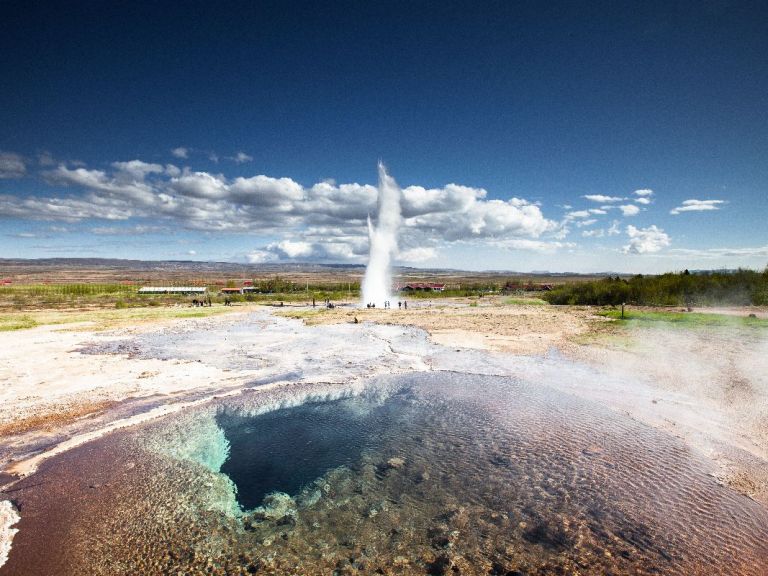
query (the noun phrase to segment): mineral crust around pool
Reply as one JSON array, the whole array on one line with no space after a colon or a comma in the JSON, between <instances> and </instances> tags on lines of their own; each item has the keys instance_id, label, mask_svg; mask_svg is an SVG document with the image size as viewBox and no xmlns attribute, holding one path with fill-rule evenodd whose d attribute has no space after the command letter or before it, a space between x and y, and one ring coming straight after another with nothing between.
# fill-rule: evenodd
<instances>
[{"instance_id":1,"label":"mineral crust around pool","mask_svg":"<svg viewBox=\"0 0 768 576\"><path fill-rule=\"evenodd\" d=\"M307 383L230 398L88 444L45 463L37 474L17 484L13 498L23 513L8 564L0 570L2 575L79 574L698 574L765 575L768 555L768 514L762 506L719 485L711 475L711 464L678 440L600 406L533 383L505 377L438 371L380 377L346 386ZM260 439L273 454L253 469L235 456ZM243 505L247 490L261 495L269 487L252 482L267 475L270 465L279 468L269 483L276 485L257 506ZM256 437L266 417L281 427L281 435ZM344 437L354 446L337 461L332 450ZM287 492L280 490L313 465L315 470ZM299 456L305 466L276 466Z\"/></svg>"}]
</instances>

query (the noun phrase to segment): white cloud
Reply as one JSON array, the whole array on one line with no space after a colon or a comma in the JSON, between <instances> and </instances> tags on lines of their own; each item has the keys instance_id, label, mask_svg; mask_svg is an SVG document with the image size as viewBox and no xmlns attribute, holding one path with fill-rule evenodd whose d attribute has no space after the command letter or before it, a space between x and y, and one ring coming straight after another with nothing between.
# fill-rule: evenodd
<instances>
[{"instance_id":1,"label":"white cloud","mask_svg":"<svg viewBox=\"0 0 768 576\"><path fill-rule=\"evenodd\" d=\"M294 203L302 200L304 196L304 191L301 185L289 178L275 178L259 175L249 178L237 177L229 189L233 198L245 204L260 206L271 206L284 211L288 211L293 207Z\"/></svg>"},{"instance_id":2,"label":"white cloud","mask_svg":"<svg viewBox=\"0 0 768 576\"><path fill-rule=\"evenodd\" d=\"M629 238L629 244L625 245L622 250L624 253L639 254L652 253L660 251L661 249L670 245L670 238L663 230L654 225L644 228L637 228L629 224L625 230Z\"/></svg>"},{"instance_id":3,"label":"white cloud","mask_svg":"<svg viewBox=\"0 0 768 576\"><path fill-rule=\"evenodd\" d=\"M712 211L719 210L721 205L726 202L722 200L704 200L690 199L682 202L682 205L670 210L670 214L677 215L682 212L695 211Z\"/></svg>"},{"instance_id":4,"label":"white cloud","mask_svg":"<svg viewBox=\"0 0 768 576\"><path fill-rule=\"evenodd\" d=\"M604 215L608 213L606 209L602 208L597 208L593 209L589 209L590 214L599 215Z\"/></svg>"},{"instance_id":5,"label":"white cloud","mask_svg":"<svg viewBox=\"0 0 768 576\"><path fill-rule=\"evenodd\" d=\"M628 205L622 205L618 207L621 209L623 216L627 217L636 215L640 212L640 208L632 203Z\"/></svg>"},{"instance_id":6,"label":"white cloud","mask_svg":"<svg viewBox=\"0 0 768 576\"><path fill-rule=\"evenodd\" d=\"M635 199L634 200L635 203L644 205L648 205L652 203L651 199L647 197L639 197Z\"/></svg>"},{"instance_id":7,"label":"white cloud","mask_svg":"<svg viewBox=\"0 0 768 576\"><path fill-rule=\"evenodd\" d=\"M0 195L0 215L11 217L49 221L60 221L75 222L90 218L110 220L125 220L133 216L133 211L129 208L112 205L100 205L90 201L73 198L39 198L35 197L21 198L9 195Z\"/></svg>"},{"instance_id":8,"label":"white cloud","mask_svg":"<svg viewBox=\"0 0 768 576\"><path fill-rule=\"evenodd\" d=\"M91 228L90 232L97 235L121 235L126 236L165 232L169 232L166 227L151 225L136 225L134 226L100 226Z\"/></svg>"},{"instance_id":9,"label":"white cloud","mask_svg":"<svg viewBox=\"0 0 768 576\"><path fill-rule=\"evenodd\" d=\"M46 172L44 176L49 183L70 186L80 186L106 194L99 196L90 196L91 200L100 204L115 203L125 203L124 209L130 210L130 206L126 205L131 201L141 204L148 205L153 203L155 198L151 186L142 181L130 177L126 178L126 174L120 170L112 177L108 176L104 171L81 168L69 169L64 165L60 165L54 170Z\"/></svg>"},{"instance_id":10,"label":"white cloud","mask_svg":"<svg viewBox=\"0 0 768 576\"><path fill-rule=\"evenodd\" d=\"M490 243L495 246L512 250L518 250L549 254L554 253L562 249L571 249L576 247L576 243L553 241L545 241L525 239L507 239L509 240L494 241Z\"/></svg>"},{"instance_id":11,"label":"white cloud","mask_svg":"<svg viewBox=\"0 0 768 576\"><path fill-rule=\"evenodd\" d=\"M259 264L271 262L276 261L279 257L275 254L265 250L255 250L248 253L246 257L249 263L254 264Z\"/></svg>"},{"instance_id":12,"label":"white cloud","mask_svg":"<svg viewBox=\"0 0 768 576\"><path fill-rule=\"evenodd\" d=\"M542 213L540 207L523 199L513 197L509 201L495 200L486 200L487 190L452 184L448 184L442 189L428 189L418 186L409 186L403 190L403 206L404 226L408 229L416 229L426 233L436 234L447 240L499 237L504 235L537 237L545 233L557 231L558 224L545 218ZM375 202L376 190L372 187L366 191Z\"/></svg>"},{"instance_id":13,"label":"white cloud","mask_svg":"<svg viewBox=\"0 0 768 576\"><path fill-rule=\"evenodd\" d=\"M576 223L576 226L581 228L582 227L590 226L596 223L598 219L587 219L589 220L584 220Z\"/></svg>"},{"instance_id":14,"label":"white cloud","mask_svg":"<svg viewBox=\"0 0 768 576\"><path fill-rule=\"evenodd\" d=\"M71 168L63 164L42 174L48 184L79 189L71 195L55 194L51 197L0 195L0 215L19 219L76 222L87 219L114 221L143 219L139 225L121 227L99 226L92 230L97 234L138 234L151 232L150 224L165 231L176 228L217 233L245 233L280 238L268 246L256 247L248 259L263 262L284 259L361 261L367 254L368 243L366 219L376 213L377 191L374 186L356 183L340 184L325 180L306 188L290 178L259 175L230 179L223 175L134 160L112 163L109 170L94 170L83 167ZM540 206L523 199L487 200L487 190L450 183L442 188L405 187L402 200L404 219L400 245L403 262L434 258L438 246L455 241L505 242L507 248L545 251L569 246L552 240L562 240L568 232L567 225L545 218ZM593 208L582 213L585 220L605 211Z\"/></svg>"},{"instance_id":15,"label":"white cloud","mask_svg":"<svg viewBox=\"0 0 768 576\"><path fill-rule=\"evenodd\" d=\"M179 176L181 174L181 170L176 166L172 164L166 164L165 169L165 173L170 176L173 177Z\"/></svg>"},{"instance_id":16,"label":"white cloud","mask_svg":"<svg viewBox=\"0 0 768 576\"><path fill-rule=\"evenodd\" d=\"M634 191L634 194L641 197L648 197L654 195L654 194L653 190L649 189L639 189Z\"/></svg>"},{"instance_id":17,"label":"white cloud","mask_svg":"<svg viewBox=\"0 0 768 576\"><path fill-rule=\"evenodd\" d=\"M206 172L195 172L185 174L177 178L171 179L171 186L174 190L182 195L206 199L218 199L225 198L229 193L229 189L225 181L222 177L212 175Z\"/></svg>"},{"instance_id":18,"label":"white cloud","mask_svg":"<svg viewBox=\"0 0 768 576\"><path fill-rule=\"evenodd\" d=\"M193 256L197 254L198 253L194 250L188 250L187 253L188 255Z\"/></svg>"},{"instance_id":19,"label":"white cloud","mask_svg":"<svg viewBox=\"0 0 768 576\"><path fill-rule=\"evenodd\" d=\"M594 194L581 196L590 201L604 204L607 203L617 202L621 201L626 200L626 198L596 194Z\"/></svg>"},{"instance_id":20,"label":"white cloud","mask_svg":"<svg viewBox=\"0 0 768 576\"><path fill-rule=\"evenodd\" d=\"M735 248L719 248L697 249L672 249L668 252L678 255L695 258L712 259L727 257L727 258L744 257L749 257L768 258L768 245L764 246Z\"/></svg>"},{"instance_id":21,"label":"white cloud","mask_svg":"<svg viewBox=\"0 0 768 576\"><path fill-rule=\"evenodd\" d=\"M182 159L187 159L189 156L189 149L185 147L178 147L171 150L171 153L174 157Z\"/></svg>"},{"instance_id":22,"label":"white cloud","mask_svg":"<svg viewBox=\"0 0 768 576\"><path fill-rule=\"evenodd\" d=\"M26 173L26 165L24 160L20 155L8 152L0 152L0 179L15 179L24 177Z\"/></svg>"},{"instance_id":23,"label":"white cloud","mask_svg":"<svg viewBox=\"0 0 768 576\"><path fill-rule=\"evenodd\" d=\"M304 241L297 241L285 240L277 243L271 244L267 248L272 251L274 251L289 259L301 258L305 258L313 254L313 247L311 243Z\"/></svg>"},{"instance_id":24,"label":"white cloud","mask_svg":"<svg viewBox=\"0 0 768 576\"><path fill-rule=\"evenodd\" d=\"M581 210L577 211L573 211L566 214L566 219L571 219L588 218L591 214L589 210Z\"/></svg>"},{"instance_id":25,"label":"white cloud","mask_svg":"<svg viewBox=\"0 0 768 576\"><path fill-rule=\"evenodd\" d=\"M126 162L113 162L112 166L122 173L139 181L143 181L147 174L159 174L164 172L163 166L159 164L148 163L138 160L133 160Z\"/></svg>"},{"instance_id":26,"label":"white cloud","mask_svg":"<svg viewBox=\"0 0 768 576\"><path fill-rule=\"evenodd\" d=\"M610 227L607 231L608 236L612 236L621 234L620 225L620 221L618 220L613 220L612 224Z\"/></svg>"},{"instance_id":27,"label":"white cloud","mask_svg":"<svg viewBox=\"0 0 768 576\"><path fill-rule=\"evenodd\" d=\"M420 263L434 259L437 255L436 249L429 247L417 247L408 250L400 251L397 256L398 261L410 263Z\"/></svg>"},{"instance_id":28,"label":"white cloud","mask_svg":"<svg viewBox=\"0 0 768 576\"><path fill-rule=\"evenodd\" d=\"M233 159L233 161L239 164L253 161L253 157L245 153L246 152L239 151L232 159Z\"/></svg>"},{"instance_id":29,"label":"white cloud","mask_svg":"<svg viewBox=\"0 0 768 576\"><path fill-rule=\"evenodd\" d=\"M594 229L592 230L584 230L581 235L584 237L591 237L600 238L605 236L605 230L601 229Z\"/></svg>"}]
</instances>

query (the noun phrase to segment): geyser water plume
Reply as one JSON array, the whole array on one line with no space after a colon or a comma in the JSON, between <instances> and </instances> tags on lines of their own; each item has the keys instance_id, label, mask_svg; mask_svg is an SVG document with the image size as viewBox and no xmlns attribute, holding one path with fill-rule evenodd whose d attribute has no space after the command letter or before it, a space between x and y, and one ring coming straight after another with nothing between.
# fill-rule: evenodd
<instances>
[{"instance_id":1,"label":"geyser water plume","mask_svg":"<svg viewBox=\"0 0 768 576\"><path fill-rule=\"evenodd\" d=\"M385 165L380 162L378 166L379 173L378 196L378 210L377 221L375 227L368 216L369 246L369 259L362 285L362 305L374 304L378 307L383 307L385 301L390 300L390 294L392 282L391 267L391 259L397 249L397 239L401 218L401 191L395 180L387 173Z\"/></svg>"}]
</instances>

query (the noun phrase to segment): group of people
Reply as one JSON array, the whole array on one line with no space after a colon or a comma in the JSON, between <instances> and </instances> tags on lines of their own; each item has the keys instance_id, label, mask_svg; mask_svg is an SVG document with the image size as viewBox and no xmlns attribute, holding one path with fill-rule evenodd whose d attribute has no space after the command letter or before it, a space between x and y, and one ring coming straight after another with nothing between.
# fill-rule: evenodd
<instances>
[{"instance_id":1,"label":"group of people","mask_svg":"<svg viewBox=\"0 0 768 576\"><path fill-rule=\"evenodd\" d=\"M192 306L195 307L212 306L212 302L210 297L207 297L207 299L200 299L202 300L194 299L192 301Z\"/></svg>"},{"instance_id":2,"label":"group of people","mask_svg":"<svg viewBox=\"0 0 768 576\"><path fill-rule=\"evenodd\" d=\"M407 301L398 301L398 308L401 309L407 309ZM391 308L391 302L387 300L387 301L384 302L384 308L387 309ZM376 308L376 306L375 302L373 303L367 303L366 306L368 308Z\"/></svg>"}]
</instances>

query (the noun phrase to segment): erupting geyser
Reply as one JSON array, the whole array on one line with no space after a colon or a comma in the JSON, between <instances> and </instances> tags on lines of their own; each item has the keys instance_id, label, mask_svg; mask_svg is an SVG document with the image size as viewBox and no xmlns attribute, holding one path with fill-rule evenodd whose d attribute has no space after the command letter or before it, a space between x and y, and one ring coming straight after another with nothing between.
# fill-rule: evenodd
<instances>
[{"instance_id":1,"label":"erupting geyser","mask_svg":"<svg viewBox=\"0 0 768 576\"><path fill-rule=\"evenodd\" d=\"M368 220L369 242L370 246L369 259L362 285L362 305L373 304L377 307L383 307L385 301L391 300L390 293L392 283L391 268L391 260L393 255L397 250L397 235L401 220L401 208L400 204L401 190L393 178L387 174L385 166L380 162L378 167L379 171L378 198L378 213L376 226L373 225L369 215Z\"/></svg>"}]
</instances>

